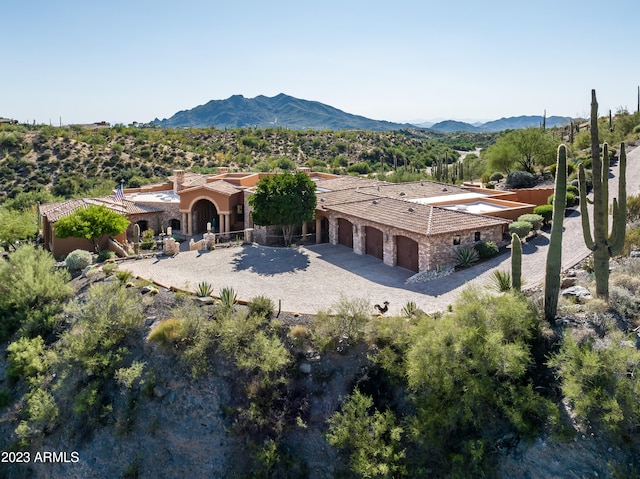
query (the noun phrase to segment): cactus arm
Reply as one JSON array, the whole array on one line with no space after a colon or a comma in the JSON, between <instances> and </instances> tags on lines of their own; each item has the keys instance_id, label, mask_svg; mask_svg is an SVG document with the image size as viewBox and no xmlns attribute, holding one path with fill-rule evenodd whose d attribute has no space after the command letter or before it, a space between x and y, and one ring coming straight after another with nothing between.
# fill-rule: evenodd
<instances>
[{"instance_id":1,"label":"cactus arm","mask_svg":"<svg viewBox=\"0 0 640 479\"><path fill-rule=\"evenodd\" d=\"M608 144L604 142L603 147L602 162L601 166L602 170L601 176L602 180L602 196L604 199L604 208L608 213L609 197L608 181L609 175L609 157Z\"/></svg>"},{"instance_id":2,"label":"cactus arm","mask_svg":"<svg viewBox=\"0 0 640 479\"><path fill-rule=\"evenodd\" d=\"M521 288L522 248L521 239L516 233L512 233L512 238L511 247L512 245L511 254L511 265L512 287L515 290L520 292Z\"/></svg>"},{"instance_id":3,"label":"cactus arm","mask_svg":"<svg viewBox=\"0 0 640 479\"><path fill-rule=\"evenodd\" d=\"M580 204L580 209L584 241L588 249L593 251L595 247L591 233L589 217L587 207L586 188L586 184L584 167L581 163L579 166L579 182Z\"/></svg>"},{"instance_id":4,"label":"cactus arm","mask_svg":"<svg viewBox=\"0 0 640 479\"><path fill-rule=\"evenodd\" d=\"M626 157L625 144L623 141L620 146L619 171L618 200L614 199L613 208L613 218L612 233L608 243L609 243L610 254L613 256L619 254L622 250L624 246L626 233L626 217L627 213L626 202Z\"/></svg>"}]
</instances>

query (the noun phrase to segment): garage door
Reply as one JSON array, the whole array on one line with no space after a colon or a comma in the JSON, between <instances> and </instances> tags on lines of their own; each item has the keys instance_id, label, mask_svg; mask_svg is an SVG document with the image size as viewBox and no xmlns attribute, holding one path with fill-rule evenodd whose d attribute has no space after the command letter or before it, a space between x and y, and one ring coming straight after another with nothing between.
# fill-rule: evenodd
<instances>
[{"instance_id":1,"label":"garage door","mask_svg":"<svg viewBox=\"0 0 640 479\"><path fill-rule=\"evenodd\" d=\"M365 250L366 254L376 257L383 260L383 235L382 231L372 227L367 226L365 229L366 240L365 241Z\"/></svg>"},{"instance_id":2,"label":"garage door","mask_svg":"<svg viewBox=\"0 0 640 479\"><path fill-rule=\"evenodd\" d=\"M353 227L351 222L342 218L338 218L338 243L353 249Z\"/></svg>"},{"instance_id":3,"label":"garage door","mask_svg":"<svg viewBox=\"0 0 640 479\"><path fill-rule=\"evenodd\" d=\"M419 271L418 249L418 243L410 238L402 236L397 236L396 241L397 265L412 271L417 272Z\"/></svg>"}]
</instances>

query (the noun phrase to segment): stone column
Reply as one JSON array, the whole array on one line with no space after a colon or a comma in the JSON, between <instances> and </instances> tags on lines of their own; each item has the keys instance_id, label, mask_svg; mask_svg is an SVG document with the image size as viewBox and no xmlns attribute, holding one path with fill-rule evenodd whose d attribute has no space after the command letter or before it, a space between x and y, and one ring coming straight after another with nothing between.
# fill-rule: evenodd
<instances>
[{"instance_id":1,"label":"stone column","mask_svg":"<svg viewBox=\"0 0 640 479\"><path fill-rule=\"evenodd\" d=\"M383 232L383 263L390 266L396 266L397 264L396 236L388 232Z\"/></svg>"},{"instance_id":2,"label":"stone column","mask_svg":"<svg viewBox=\"0 0 640 479\"><path fill-rule=\"evenodd\" d=\"M366 241L365 226L361 224L353 223L353 247L354 253L361 255L365 254L366 248Z\"/></svg>"},{"instance_id":3,"label":"stone column","mask_svg":"<svg viewBox=\"0 0 640 479\"><path fill-rule=\"evenodd\" d=\"M330 217L329 220L329 240L330 244L335 245L339 244L338 243L338 219L334 217Z\"/></svg>"},{"instance_id":4,"label":"stone column","mask_svg":"<svg viewBox=\"0 0 640 479\"><path fill-rule=\"evenodd\" d=\"M225 226L225 232L228 233L229 233L231 229L230 226L230 213L226 213L224 216Z\"/></svg>"},{"instance_id":5,"label":"stone column","mask_svg":"<svg viewBox=\"0 0 640 479\"><path fill-rule=\"evenodd\" d=\"M302 242L306 241L307 229L307 222L304 222L302 225Z\"/></svg>"},{"instance_id":6,"label":"stone column","mask_svg":"<svg viewBox=\"0 0 640 479\"><path fill-rule=\"evenodd\" d=\"M225 232L224 229L225 225L224 220L224 216L223 214L219 214L219 222L218 220L219 226L219 233L221 234Z\"/></svg>"},{"instance_id":7,"label":"stone column","mask_svg":"<svg viewBox=\"0 0 640 479\"><path fill-rule=\"evenodd\" d=\"M322 240L322 232L321 230L322 220L321 218L317 218L315 219L316 231L316 238L315 240L316 244L320 244Z\"/></svg>"},{"instance_id":8,"label":"stone column","mask_svg":"<svg viewBox=\"0 0 640 479\"><path fill-rule=\"evenodd\" d=\"M181 215L181 233L186 234L187 226L187 221L188 223L187 217L187 213L184 213L184 211Z\"/></svg>"},{"instance_id":9,"label":"stone column","mask_svg":"<svg viewBox=\"0 0 640 479\"><path fill-rule=\"evenodd\" d=\"M194 213L190 212L188 213L187 214L187 235L192 235L192 228L193 214Z\"/></svg>"}]
</instances>

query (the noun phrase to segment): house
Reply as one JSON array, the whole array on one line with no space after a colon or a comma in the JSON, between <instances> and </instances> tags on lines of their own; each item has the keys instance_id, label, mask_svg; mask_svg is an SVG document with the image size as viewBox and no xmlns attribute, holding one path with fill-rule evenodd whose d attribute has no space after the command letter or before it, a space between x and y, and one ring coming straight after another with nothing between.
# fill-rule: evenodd
<instances>
[{"instance_id":1,"label":"house","mask_svg":"<svg viewBox=\"0 0 640 479\"><path fill-rule=\"evenodd\" d=\"M355 253L374 255L390 266L399 266L416 272L430 270L453 262L456 248L471 247L479 241L492 241L501 245L508 223L522 214L531 212L535 205L518 201L517 193L492 190L471 186L456 186L428 181L397 184L360 177L342 176L306 171L315 183L318 201L314 221L301 225L299 232L305 240L312 239L317 243L327 242L352 247ZM113 197L75 200L40 206L44 243L56 257L81 246L82 240L56 238L54 228L57 219L87 204L102 204L126 215L132 224L118 241L124 242L133 235L133 225L137 223L142 231L152 229L157 233L172 228L172 233L186 239L210 231L220 236L228 236L236 232L247 233L251 241L267 243L271 229L252 224L248 200L259 180L270 173L231 173L220 167L214 176L175 170L165 183L125 189L123 202L116 202Z\"/></svg>"}]
</instances>

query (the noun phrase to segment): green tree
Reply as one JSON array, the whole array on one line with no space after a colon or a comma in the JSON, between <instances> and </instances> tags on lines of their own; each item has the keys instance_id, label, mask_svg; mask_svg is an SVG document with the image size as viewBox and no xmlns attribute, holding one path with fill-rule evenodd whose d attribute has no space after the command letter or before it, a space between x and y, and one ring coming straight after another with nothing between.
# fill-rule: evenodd
<instances>
[{"instance_id":1,"label":"green tree","mask_svg":"<svg viewBox=\"0 0 640 479\"><path fill-rule=\"evenodd\" d=\"M290 245L294 227L312 219L314 215L316 204L315 184L305 173L299 172L295 174L285 174L266 177L258 182L255 193L248 200L252 210L252 218L254 223L261 226L280 225L283 231L285 244Z\"/></svg>"},{"instance_id":2,"label":"green tree","mask_svg":"<svg viewBox=\"0 0 640 479\"><path fill-rule=\"evenodd\" d=\"M67 216L62 218L55 223L55 235L60 238L74 237L87 239L91 242L96 252L100 252L98 239L106 235L114 236L124 232L129 224L129 220L125 216L115 212L102 205L89 205L88 207L79 209Z\"/></svg>"},{"instance_id":3,"label":"green tree","mask_svg":"<svg viewBox=\"0 0 640 479\"><path fill-rule=\"evenodd\" d=\"M0 341L12 334L17 328L22 327L24 335L33 336L40 334L45 336L51 332L55 321L54 317L61 310L62 306L73 290L67 283L69 276L67 270L57 269L54 258L48 252L25 244L9 255L9 260L0 262Z\"/></svg>"},{"instance_id":4,"label":"green tree","mask_svg":"<svg viewBox=\"0 0 640 479\"><path fill-rule=\"evenodd\" d=\"M16 249L16 242L22 240L32 240L35 236L38 230L35 216L27 211L15 211L0 207L0 244L6 249Z\"/></svg>"},{"instance_id":5,"label":"green tree","mask_svg":"<svg viewBox=\"0 0 640 479\"><path fill-rule=\"evenodd\" d=\"M533 174L535 165L548 166L554 162L558 143L542 130L538 128L526 128L528 129L515 130L498 139L495 145L489 147L486 154L490 169L504 172L508 174L517 164L525 171Z\"/></svg>"}]
</instances>

